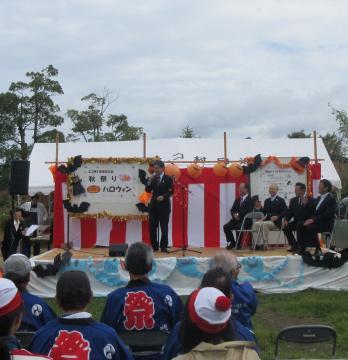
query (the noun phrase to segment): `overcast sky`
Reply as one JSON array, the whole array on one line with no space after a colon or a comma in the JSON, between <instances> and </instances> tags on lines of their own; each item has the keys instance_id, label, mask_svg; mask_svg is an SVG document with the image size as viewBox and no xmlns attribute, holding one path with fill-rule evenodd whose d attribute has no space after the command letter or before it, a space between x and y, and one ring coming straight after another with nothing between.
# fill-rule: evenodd
<instances>
[{"instance_id":1,"label":"overcast sky","mask_svg":"<svg viewBox=\"0 0 348 360\"><path fill-rule=\"evenodd\" d=\"M59 70L59 79L65 94L57 99L64 114L68 108L81 108L80 98L92 91L101 92L105 86L119 94L119 99L112 106L111 113L127 115L131 124L143 127L151 138L178 136L185 125L191 125L201 137L219 137L225 129L231 137L283 137L290 131L302 129L309 131L316 129L322 134L337 128L327 102L348 110L348 35L347 26L348 2L330 0L242 1L226 0L143 0L139 1L93 0L62 0L58 1L38 0L0 0L0 91L6 91L11 81L23 80L26 71L39 70L51 63ZM64 129L70 128L67 119Z\"/></svg>"}]
</instances>

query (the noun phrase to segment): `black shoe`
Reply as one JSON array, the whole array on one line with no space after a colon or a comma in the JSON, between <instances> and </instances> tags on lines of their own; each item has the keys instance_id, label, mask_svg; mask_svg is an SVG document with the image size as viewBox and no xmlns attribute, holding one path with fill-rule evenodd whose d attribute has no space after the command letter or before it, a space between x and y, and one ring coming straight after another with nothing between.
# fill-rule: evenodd
<instances>
[{"instance_id":1,"label":"black shoe","mask_svg":"<svg viewBox=\"0 0 348 360\"><path fill-rule=\"evenodd\" d=\"M155 252L159 251L159 247L154 247L153 250Z\"/></svg>"},{"instance_id":2,"label":"black shoe","mask_svg":"<svg viewBox=\"0 0 348 360\"><path fill-rule=\"evenodd\" d=\"M287 249L287 252L292 252L293 253L297 251L298 249L294 247L289 247L291 248Z\"/></svg>"},{"instance_id":3,"label":"black shoe","mask_svg":"<svg viewBox=\"0 0 348 360\"><path fill-rule=\"evenodd\" d=\"M235 245L236 244L234 244L230 242L229 244L228 242L228 245L226 247L227 250L230 250L234 249Z\"/></svg>"},{"instance_id":4,"label":"black shoe","mask_svg":"<svg viewBox=\"0 0 348 360\"><path fill-rule=\"evenodd\" d=\"M168 249L166 248L161 248L161 253L169 253Z\"/></svg>"}]
</instances>

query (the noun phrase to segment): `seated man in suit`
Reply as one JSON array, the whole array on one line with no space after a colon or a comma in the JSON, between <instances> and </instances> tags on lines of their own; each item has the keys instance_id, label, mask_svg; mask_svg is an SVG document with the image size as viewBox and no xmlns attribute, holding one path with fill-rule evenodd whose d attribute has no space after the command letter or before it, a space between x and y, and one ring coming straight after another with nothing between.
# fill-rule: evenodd
<instances>
[{"instance_id":1,"label":"seated man in suit","mask_svg":"<svg viewBox=\"0 0 348 360\"><path fill-rule=\"evenodd\" d=\"M322 179L319 183L319 190L320 196L316 199L314 212L309 219L307 219L304 223L299 225L297 230L300 252L304 252L306 247L319 247L318 233L331 232L333 228L337 203L331 193L332 189L332 185L330 181L326 179Z\"/></svg>"},{"instance_id":2,"label":"seated man in suit","mask_svg":"<svg viewBox=\"0 0 348 360\"><path fill-rule=\"evenodd\" d=\"M231 220L223 226L223 229L226 237L227 245L226 249L232 249L235 247L236 243L233 233L235 229L237 238L243 222L245 215L253 210L253 205L251 199L249 195L249 186L242 182L239 186L239 193L240 197L235 200L231 209ZM250 229L252 224L247 220L245 224L245 229Z\"/></svg>"},{"instance_id":3,"label":"seated man in suit","mask_svg":"<svg viewBox=\"0 0 348 360\"><path fill-rule=\"evenodd\" d=\"M23 237L23 232L25 228L25 225L23 220L22 211L19 207L14 210L15 211L11 210L10 215L11 215L9 219L5 224L4 229L4 235L1 249L3 258L5 260L13 254L17 253L17 249L20 241Z\"/></svg>"},{"instance_id":4,"label":"seated man in suit","mask_svg":"<svg viewBox=\"0 0 348 360\"><path fill-rule=\"evenodd\" d=\"M289 205L288 210L285 217L282 225L283 231L285 235L290 246L287 252L294 252L298 250L298 245L297 241L294 236L293 232L297 231L297 227L302 223L306 221L313 214L315 207L315 201L313 198L309 198L306 193L306 184L299 182L295 184L295 197L291 199Z\"/></svg>"},{"instance_id":5,"label":"seated man in suit","mask_svg":"<svg viewBox=\"0 0 348 360\"><path fill-rule=\"evenodd\" d=\"M281 197L277 195L278 191L278 184L270 184L269 190L270 198L267 198L264 203L263 212L265 216L261 221L257 221L253 224L254 236L256 236L260 232L263 239L268 244L268 238L270 230L280 229L282 222L282 220L286 214L287 208L285 200ZM257 241L257 239L254 240Z\"/></svg>"}]
</instances>

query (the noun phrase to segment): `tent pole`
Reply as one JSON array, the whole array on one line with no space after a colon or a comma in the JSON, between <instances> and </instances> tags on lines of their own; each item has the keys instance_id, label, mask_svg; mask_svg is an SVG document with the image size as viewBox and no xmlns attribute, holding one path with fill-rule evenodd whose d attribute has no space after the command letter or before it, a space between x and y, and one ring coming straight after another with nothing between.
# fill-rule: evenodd
<instances>
[{"instance_id":1,"label":"tent pole","mask_svg":"<svg viewBox=\"0 0 348 360\"><path fill-rule=\"evenodd\" d=\"M57 131L56 136L56 146L55 161L56 166L58 166L59 154L59 134Z\"/></svg>"},{"instance_id":2,"label":"tent pole","mask_svg":"<svg viewBox=\"0 0 348 360\"><path fill-rule=\"evenodd\" d=\"M314 159L315 163L318 163L317 147L317 134L316 130L313 131L314 147Z\"/></svg>"},{"instance_id":3,"label":"tent pole","mask_svg":"<svg viewBox=\"0 0 348 360\"><path fill-rule=\"evenodd\" d=\"M225 130L224 135L224 161L226 165L227 163L227 135Z\"/></svg>"},{"instance_id":4,"label":"tent pole","mask_svg":"<svg viewBox=\"0 0 348 360\"><path fill-rule=\"evenodd\" d=\"M146 133L143 133L143 157L146 158Z\"/></svg>"}]
</instances>

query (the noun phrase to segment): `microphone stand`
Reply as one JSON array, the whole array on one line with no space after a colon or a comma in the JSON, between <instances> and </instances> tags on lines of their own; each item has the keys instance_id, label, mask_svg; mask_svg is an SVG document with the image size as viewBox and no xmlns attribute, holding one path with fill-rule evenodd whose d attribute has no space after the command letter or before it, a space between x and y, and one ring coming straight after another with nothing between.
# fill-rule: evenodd
<instances>
[{"instance_id":1,"label":"microphone stand","mask_svg":"<svg viewBox=\"0 0 348 360\"><path fill-rule=\"evenodd\" d=\"M182 183L177 180L175 180L175 182L179 187L181 191L182 205L183 210L182 213L182 245L181 247L169 252L171 254L176 253L182 251L182 257L185 257L187 251L199 254L202 254L202 251L191 249L188 246L188 239L186 244L185 238L186 234L185 233L186 225L185 208L187 208L187 203L185 200L185 193L186 189L189 194L188 188Z\"/></svg>"}]
</instances>

